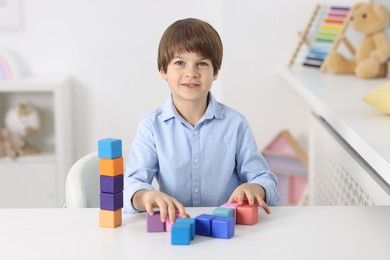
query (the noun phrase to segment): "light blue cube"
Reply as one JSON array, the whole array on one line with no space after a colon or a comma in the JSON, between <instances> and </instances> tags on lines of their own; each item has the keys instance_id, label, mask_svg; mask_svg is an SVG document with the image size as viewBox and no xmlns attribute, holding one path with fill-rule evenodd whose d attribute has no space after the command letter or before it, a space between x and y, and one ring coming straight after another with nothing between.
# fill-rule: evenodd
<instances>
[{"instance_id":1,"label":"light blue cube","mask_svg":"<svg viewBox=\"0 0 390 260\"><path fill-rule=\"evenodd\" d=\"M171 232L171 244L174 245L189 245L191 240L191 224L189 223L176 223L176 222L172 225Z\"/></svg>"},{"instance_id":2,"label":"light blue cube","mask_svg":"<svg viewBox=\"0 0 390 260\"><path fill-rule=\"evenodd\" d=\"M98 141L98 156L99 158L110 159L115 159L121 157L122 157L122 141L119 139L109 138L105 138L107 139L102 139Z\"/></svg>"},{"instance_id":3,"label":"light blue cube","mask_svg":"<svg viewBox=\"0 0 390 260\"><path fill-rule=\"evenodd\" d=\"M191 224L191 240L194 240L195 236L195 219L193 218L177 218L175 223L187 223Z\"/></svg>"}]
</instances>

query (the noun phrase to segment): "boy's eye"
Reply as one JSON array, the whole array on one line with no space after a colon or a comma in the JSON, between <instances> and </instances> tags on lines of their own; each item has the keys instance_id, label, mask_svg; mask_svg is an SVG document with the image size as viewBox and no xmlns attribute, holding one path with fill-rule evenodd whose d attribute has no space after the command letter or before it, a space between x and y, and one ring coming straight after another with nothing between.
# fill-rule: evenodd
<instances>
[{"instance_id":1,"label":"boy's eye","mask_svg":"<svg viewBox=\"0 0 390 260\"><path fill-rule=\"evenodd\" d=\"M177 65L182 65L185 63L182 61L175 61L174 64Z\"/></svg>"},{"instance_id":2,"label":"boy's eye","mask_svg":"<svg viewBox=\"0 0 390 260\"><path fill-rule=\"evenodd\" d=\"M198 65L201 66L207 66L210 65L206 62L199 62Z\"/></svg>"}]
</instances>

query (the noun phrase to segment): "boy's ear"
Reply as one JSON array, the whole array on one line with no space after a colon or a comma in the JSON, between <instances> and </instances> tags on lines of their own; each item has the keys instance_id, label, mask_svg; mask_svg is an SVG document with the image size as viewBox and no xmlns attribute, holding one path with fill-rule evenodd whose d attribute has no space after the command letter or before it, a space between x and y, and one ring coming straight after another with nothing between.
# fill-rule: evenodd
<instances>
[{"instance_id":1,"label":"boy's ear","mask_svg":"<svg viewBox=\"0 0 390 260\"><path fill-rule=\"evenodd\" d=\"M219 74L218 73L213 76L213 81L215 81L218 77Z\"/></svg>"},{"instance_id":2,"label":"boy's ear","mask_svg":"<svg viewBox=\"0 0 390 260\"><path fill-rule=\"evenodd\" d=\"M162 79L166 80L166 72L161 68L159 71L160 75Z\"/></svg>"}]
</instances>

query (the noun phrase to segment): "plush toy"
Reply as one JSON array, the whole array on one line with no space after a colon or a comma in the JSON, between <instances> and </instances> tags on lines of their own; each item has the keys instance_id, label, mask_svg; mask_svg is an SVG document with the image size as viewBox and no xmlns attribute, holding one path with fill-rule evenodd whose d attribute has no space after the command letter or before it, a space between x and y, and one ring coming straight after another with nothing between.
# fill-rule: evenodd
<instances>
[{"instance_id":1,"label":"plush toy","mask_svg":"<svg viewBox=\"0 0 390 260\"><path fill-rule=\"evenodd\" d=\"M14 159L18 156L23 154L23 148L25 145L25 143L22 137L16 132L6 128L2 128L1 130L0 128L0 157L10 157Z\"/></svg>"},{"instance_id":2,"label":"plush toy","mask_svg":"<svg viewBox=\"0 0 390 260\"><path fill-rule=\"evenodd\" d=\"M389 11L384 5L377 3L358 3L353 6L351 10L350 20L350 24L355 30L364 34L359 47L356 51L353 59L348 59L338 52L331 52L328 56L328 68L331 72L341 74L354 74L359 77L366 79L370 78L387 77L387 61L390 55L390 48L388 39L386 38L385 31L389 24L390 16Z\"/></svg>"},{"instance_id":3,"label":"plush toy","mask_svg":"<svg viewBox=\"0 0 390 260\"><path fill-rule=\"evenodd\" d=\"M10 109L6 112L4 123L6 128L0 129L0 157L7 156L13 158L15 158L20 155L31 155L39 153L37 149L29 145L27 140L35 133L40 129L41 121L39 110L34 106L29 103L22 103Z\"/></svg>"}]
</instances>

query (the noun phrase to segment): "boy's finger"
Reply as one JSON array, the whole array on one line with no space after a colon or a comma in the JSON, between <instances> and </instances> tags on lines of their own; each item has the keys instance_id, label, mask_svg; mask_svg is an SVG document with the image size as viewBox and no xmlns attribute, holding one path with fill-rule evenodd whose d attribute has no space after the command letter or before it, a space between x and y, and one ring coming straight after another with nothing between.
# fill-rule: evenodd
<instances>
[{"instance_id":1,"label":"boy's finger","mask_svg":"<svg viewBox=\"0 0 390 260\"><path fill-rule=\"evenodd\" d=\"M173 203L168 203L168 217L171 224L174 224L176 217L176 211L175 207Z\"/></svg>"},{"instance_id":2,"label":"boy's finger","mask_svg":"<svg viewBox=\"0 0 390 260\"><path fill-rule=\"evenodd\" d=\"M185 209L182 204L177 201L175 202L175 206L177 210L178 211L181 218L187 218L190 216L186 213Z\"/></svg>"},{"instance_id":3,"label":"boy's finger","mask_svg":"<svg viewBox=\"0 0 390 260\"><path fill-rule=\"evenodd\" d=\"M253 194L251 193L247 193L249 192L245 193L245 196L247 200L249 205L254 205L255 201L255 198Z\"/></svg>"},{"instance_id":4,"label":"boy's finger","mask_svg":"<svg viewBox=\"0 0 390 260\"><path fill-rule=\"evenodd\" d=\"M165 203L166 202L161 202L157 203L157 205L160 211L160 216L161 222L165 222L166 220L167 211L167 207Z\"/></svg>"},{"instance_id":5,"label":"boy's finger","mask_svg":"<svg viewBox=\"0 0 390 260\"><path fill-rule=\"evenodd\" d=\"M267 214L271 214L271 211L268 206L264 201L261 201L259 204L260 208L261 206Z\"/></svg>"},{"instance_id":6,"label":"boy's finger","mask_svg":"<svg viewBox=\"0 0 390 260\"><path fill-rule=\"evenodd\" d=\"M150 215L153 216L154 215L154 211L152 205L150 204L146 204L145 207L146 212Z\"/></svg>"}]
</instances>

